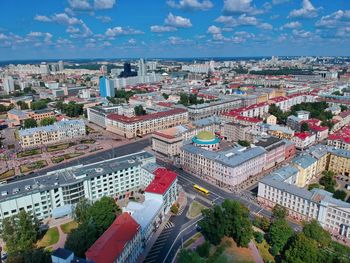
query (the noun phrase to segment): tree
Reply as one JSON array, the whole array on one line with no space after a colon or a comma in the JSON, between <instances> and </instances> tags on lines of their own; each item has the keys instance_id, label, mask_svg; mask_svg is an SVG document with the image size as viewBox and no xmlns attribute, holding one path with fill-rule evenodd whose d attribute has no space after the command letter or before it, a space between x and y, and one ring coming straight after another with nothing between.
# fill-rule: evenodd
<instances>
[{"instance_id":1,"label":"tree","mask_svg":"<svg viewBox=\"0 0 350 263\"><path fill-rule=\"evenodd\" d=\"M322 246L325 247L329 245L331 241L331 236L329 232L323 229L323 227L319 224L317 220L313 220L304 224L303 231L304 235L309 238L314 240Z\"/></svg>"},{"instance_id":2,"label":"tree","mask_svg":"<svg viewBox=\"0 0 350 263\"><path fill-rule=\"evenodd\" d=\"M277 255L278 254L283 250L289 239L293 234L293 230L292 229L288 224L286 220L278 218L278 219L273 222L270 226L268 233L268 241L271 246L271 251L273 255Z\"/></svg>"},{"instance_id":3,"label":"tree","mask_svg":"<svg viewBox=\"0 0 350 263\"><path fill-rule=\"evenodd\" d=\"M73 214L74 220L81 224L85 223L89 221L89 217L88 212L91 207L91 203L85 198L83 198L77 203L74 209Z\"/></svg>"},{"instance_id":4,"label":"tree","mask_svg":"<svg viewBox=\"0 0 350 263\"><path fill-rule=\"evenodd\" d=\"M6 263L50 263L52 262L51 258L51 254L48 250L42 249L32 249L32 250L25 252L21 253L11 254L7 257Z\"/></svg>"},{"instance_id":5,"label":"tree","mask_svg":"<svg viewBox=\"0 0 350 263\"><path fill-rule=\"evenodd\" d=\"M170 209L173 214L177 214L179 211L179 207L177 205L173 204Z\"/></svg>"},{"instance_id":6,"label":"tree","mask_svg":"<svg viewBox=\"0 0 350 263\"><path fill-rule=\"evenodd\" d=\"M77 228L75 229L69 234L65 243L65 248L66 248L74 252L76 256L80 257L85 258L85 253L92 245L98 238L101 234L96 225L91 219L90 221L82 224Z\"/></svg>"},{"instance_id":7,"label":"tree","mask_svg":"<svg viewBox=\"0 0 350 263\"><path fill-rule=\"evenodd\" d=\"M206 239L207 240L211 243L215 245L218 245L221 241L225 234L226 221L225 217L224 212L220 206L215 205L212 209L204 209L202 210L203 220L202 220L198 223L201 228L202 228L202 232Z\"/></svg>"},{"instance_id":8,"label":"tree","mask_svg":"<svg viewBox=\"0 0 350 263\"><path fill-rule=\"evenodd\" d=\"M92 219L100 233L101 234L112 224L118 214L122 213L121 212L119 208L115 202L113 198L105 196L99 200L92 204L92 205L88 210L88 214L87 214L89 219Z\"/></svg>"},{"instance_id":9,"label":"tree","mask_svg":"<svg viewBox=\"0 0 350 263\"><path fill-rule=\"evenodd\" d=\"M182 249L181 248L179 255L178 262L181 263L203 263L206 261L200 257L196 252L190 250Z\"/></svg>"},{"instance_id":10,"label":"tree","mask_svg":"<svg viewBox=\"0 0 350 263\"><path fill-rule=\"evenodd\" d=\"M257 243L262 243L264 238L262 233L258 231L254 232L254 237Z\"/></svg>"},{"instance_id":11,"label":"tree","mask_svg":"<svg viewBox=\"0 0 350 263\"><path fill-rule=\"evenodd\" d=\"M168 94L164 93L162 95L165 100L168 100L169 96Z\"/></svg>"},{"instance_id":12,"label":"tree","mask_svg":"<svg viewBox=\"0 0 350 263\"><path fill-rule=\"evenodd\" d=\"M316 241L313 240L308 238L302 233L298 233L292 240L285 253L284 258L286 263L310 263L319 262L318 259L318 250Z\"/></svg>"},{"instance_id":13,"label":"tree","mask_svg":"<svg viewBox=\"0 0 350 263\"><path fill-rule=\"evenodd\" d=\"M6 244L7 250L9 254L13 254L27 252L34 248L34 245L38 238L39 232L39 222L29 214L23 210L16 215L9 218L5 218L2 225L3 227L1 235Z\"/></svg>"},{"instance_id":14,"label":"tree","mask_svg":"<svg viewBox=\"0 0 350 263\"><path fill-rule=\"evenodd\" d=\"M31 105L31 109L34 110L38 110L46 108L47 106L48 101L46 100L40 99L42 100L32 102Z\"/></svg>"},{"instance_id":15,"label":"tree","mask_svg":"<svg viewBox=\"0 0 350 263\"><path fill-rule=\"evenodd\" d=\"M208 258L209 257L210 249L210 243L207 241L204 242L204 243L196 248L196 251L200 257L204 258Z\"/></svg>"},{"instance_id":16,"label":"tree","mask_svg":"<svg viewBox=\"0 0 350 263\"><path fill-rule=\"evenodd\" d=\"M269 228L270 224L270 222L268 218L264 217L255 216L254 220L253 221L253 225L261 229L265 232L267 232Z\"/></svg>"},{"instance_id":17,"label":"tree","mask_svg":"<svg viewBox=\"0 0 350 263\"><path fill-rule=\"evenodd\" d=\"M37 127L37 123L35 119L31 118L27 119L25 119L24 122L24 128L32 128Z\"/></svg>"},{"instance_id":18,"label":"tree","mask_svg":"<svg viewBox=\"0 0 350 263\"><path fill-rule=\"evenodd\" d=\"M322 171L323 177L320 178L319 183L324 186L324 189L329 192L333 193L335 192L336 180L334 178L334 173L331 171Z\"/></svg>"},{"instance_id":19,"label":"tree","mask_svg":"<svg viewBox=\"0 0 350 263\"><path fill-rule=\"evenodd\" d=\"M40 122L41 127L42 126L46 126L51 125L56 122L56 118L54 117L45 117L47 118L43 118Z\"/></svg>"},{"instance_id":20,"label":"tree","mask_svg":"<svg viewBox=\"0 0 350 263\"><path fill-rule=\"evenodd\" d=\"M336 190L333 195L333 197L340 200L345 201L347 194L345 191L341 190Z\"/></svg>"},{"instance_id":21,"label":"tree","mask_svg":"<svg viewBox=\"0 0 350 263\"><path fill-rule=\"evenodd\" d=\"M28 104L22 101L17 101L16 104L21 108L19 109L24 110L29 109Z\"/></svg>"},{"instance_id":22,"label":"tree","mask_svg":"<svg viewBox=\"0 0 350 263\"><path fill-rule=\"evenodd\" d=\"M144 109L142 105L138 105L134 107L135 115L138 116L146 115L146 111Z\"/></svg>"},{"instance_id":23,"label":"tree","mask_svg":"<svg viewBox=\"0 0 350 263\"><path fill-rule=\"evenodd\" d=\"M344 105L340 105L341 110L342 112L348 110L348 107Z\"/></svg>"},{"instance_id":24,"label":"tree","mask_svg":"<svg viewBox=\"0 0 350 263\"><path fill-rule=\"evenodd\" d=\"M180 98L179 103L185 106L188 106L189 104L189 96L185 93L180 93Z\"/></svg>"},{"instance_id":25,"label":"tree","mask_svg":"<svg viewBox=\"0 0 350 263\"><path fill-rule=\"evenodd\" d=\"M321 188L321 185L317 183L313 183L309 185L308 188L309 191L315 188Z\"/></svg>"},{"instance_id":26,"label":"tree","mask_svg":"<svg viewBox=\"0 0 350 263\"><path fill-rule=\"evenodd\" d=\"M245 140L239 140L237 143L242 146L245 147L250 147L250 142Z\"/></svg>"},{"instance_id":27,"label":"tree","mask_svg":"<svg viewBox=\"0 0 350 263\"><path fill-rule=\"evenodd\" d=\"M273 115L277 118L277 122L280 123L285 123L288 115L283 112L279 107L274 104L272 104L269 106L269 110L268 112Z\"/></svg>"},{"instance_id":28,"label":"tree","mask_svg":"<svg viewBox=\"0 0 350 263\"><path fill-rule=\"evenodd\" d=\"M288 212L286 208L278 204L276 204L273 209L272 211L272 215L273 219L284 219L288 214Z\"/></svg>"},{"instance_id":29,"label":"tree","mask_svg":"<svg viewBox=\"0 0 350 263\"><path fill-rule=\"evenodd\" d=\"M309 131L310 130L309 127L308 123L304 122L301 124L301 132Z\"/></svg>"}]
</instances>

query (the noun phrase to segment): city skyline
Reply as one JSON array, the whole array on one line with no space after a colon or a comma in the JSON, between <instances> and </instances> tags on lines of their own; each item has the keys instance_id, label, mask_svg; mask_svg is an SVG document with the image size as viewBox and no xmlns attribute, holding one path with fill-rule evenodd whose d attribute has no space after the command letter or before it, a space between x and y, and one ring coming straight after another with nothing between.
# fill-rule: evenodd
<instances>
[{"instance_id":1,"label":"city skyline","mask_svg":"<svg viewBox=\"0 0 350 263\"><path fill-rule=\"evenodd\" d=\"M42 1L27 1L17 0L0 4L3 14L0 18L0 60L35 59L51 59L58 58L67 59L82 58L165 57L169 58L190 57L229 57L272 56L337 55L341 56L348 55L350 43L350 4L344 1L306 0L271 0L267 1L245 0L180 0L144 1L140 2L111 0L70 0L46 4Z\"/></svg>"}]
</instances>

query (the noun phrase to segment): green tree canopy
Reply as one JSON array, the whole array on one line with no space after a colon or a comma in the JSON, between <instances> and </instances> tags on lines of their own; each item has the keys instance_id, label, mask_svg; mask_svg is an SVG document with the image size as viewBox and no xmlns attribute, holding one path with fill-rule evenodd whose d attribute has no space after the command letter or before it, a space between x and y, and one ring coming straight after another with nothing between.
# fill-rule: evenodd
<instances>
[{"instance_id":1,"label":"green tree canopy","mask_svg":"<svg viewBox=\"0 0 350 263\"><path fill-rule=\"evenodd\" d=\"M345 201L346 197L347 197L347 193L345 191L341 190L336 190L333 195L333 197L340 200Z\"/></svg>"},{"instance_id":2,"label":"green tree canopy","mask_svg":"<svg viewBox=\"0 0 350 263\"><path fill-rule=\"evenodd\" d=\"M135 115L138 116L146 115L146 109L145 111L142 105L138 105L134 107Z\"/></svg>"},{"instance_id":3,"label":"green tree canopy","mask_svg":"<svg viewBox=\"0 0 350 263\"><path fill-rule=\"evenodd\" d=\"M85 198L83 198L75 205L73 213L74 220L81 224L85 223L89 221L89 216L88 212L91 207L91 203Z\"/></svg>"},{"instance_id":4,"label":"green tree canopy","mask_svg":"<svg viewBox=\"0 0 350 263\"><path fill-rule=\"evenodd\" d=\"M52 262L51 258L51 254L48 250L42 249L32 249L32 250L21 253L11 254L7 257L6 263L50 263Z\"/></svg>"},{"instance_id":5,"label":"green tree canopy","mask_svg":"<svg viewBox=\"0 0 350 263\"><path fill-rule=\"evenodd\" d=\"M278 204L276 204L273 209L272 211L272 215L273 219L284 219L288 214L288 212L286 208Z\"/></svg>"},{"instance_id":6,"label":"green tree canopy","mask_svg":"<svg viewBox=\"0 0 350 263\"><path fill-rule=\"evenodd\" d=\"M169 95L165 93L162 94L162 95L165 100L167 100L169 97Z\"/></svg>"},{"instance_id":7,"label":"green tree canopy","mask_svg":"<svg viewBox=\"0 0 350 263\"><path fill-rule=\"evenodd\" d=\"M322 246L327 246L329 245L331 241L331 237L329 232L323 229L321 225L319 224L317 220L312 220L312 221L305 223L304 227L303 228L303 232L305 236L316 241L317 242Z\"/></svg>"},{"instance_id":8,"label":"green tree canopy","mask_svg":"<svg viewBox=\"0 0 350 263\"><path fill-rule=\"evenodd\" d=\"M270 226L268 233L268 241L271 246L271 252L275 255L276 255L282 251L287 243L289 239L293 234L293 231L291 227L290 227L285 219L276 219Z\"/></svg>"},{"instance_id":9,"label":"green tree canopy","mask_svg":"<svg viewBox=\"0 0 350 263\"><path fill-rule=\"evenodd\" d=\"M37 127L37 123L35 119L31 118L27 119L25 119L24 122L24 128L32 128Z\"/></svg>"},{"instance_id":10,"label":"green tree canopy","mask_svg":"<svg viewBox=\"0 0 350 263\"><path fill-rule=\"evenodd\" d=\"M43 118L40 122L41 127L42 126L46 126L51 125L56 122L56 118L54 117L45 117L47 118Z\"/></svg>"},{"instance_id":11,"label":"green tree canopy","mask_svg":"<svg viewBox=\"0 0 350 263\"><path fill-rule=\"evenodd\" d=\"M301 124L301 132L309 131L310 130L309 127L308 123L305 122Z\"/></svg>"},{"instance_id":12,"label":"green tree canopy","mask_svg":"<svg viewBox=\"0 0 350 263\"><path fill-rule=\"evenodd\" d=\"M205 260L202 258L194 251L189 250L185 249L181 249L179 254L178 261L180 263L205 263Z\"/></svg>"},{"instance_id":13,"label":"green tree canopy","mask_svg":"<svg viewBox=\"0 0 350 263\"><path fill-rule=\"evenodd\" d=\"M86 222L80 225L69 234L65 243L65 248L66 248L74 252L76 256L83 258L85 258L85 253L93 244L98 238L101 234L98 229L95 223L91 220L88 222Z\"/></svg>"},{"instance_id":14,"label":"green tree canopy","mask_svg":"<svg viewBox=\"0 0 350 263\"><path fill-rule=\"evenodd\" d=\"M6 244L7 250L9 254L13 254L27 252L33 249L34 245L38 238L39 232L39 222L29 214L22 209L17 215L4 219L2 223L3 228L1 234L2 237Z\"/></svg>"},{"instance_id":15,"label":"green tree canopy","mask_svg":"<svg viewBox=\"0 0 350 263\"><path fill-rule=\"evenodd\" d=\"M40 99L42 100L32 102L31 105L31 109L36 110L38 110L43 109L47 107L48 101L46 100Z\"/></svg>"},{"instance_id":16,"label":"green tree canopy","mask_svg":"<svg viewBox=\"0 0 350 263\"><path fill-rule=\"evenodd\" d=\"M319 262L318 259L318 250L316 241L313 240L308 238L302 233L299 233L295 235L295 236L292 240L285 253L284 260L284 262L289 263L312 263Z\"/></svg>"},{"instance_id":17,"label":"green tree canopy","mask_svg":"<svg viewBox=\"0 0 350 263\"><path fill-rule=\"evenodd\" d=\"M237 143L242 146L245 147L250 147L250 142L245 140L239 140Z\"/></svg>"}]
</instances>

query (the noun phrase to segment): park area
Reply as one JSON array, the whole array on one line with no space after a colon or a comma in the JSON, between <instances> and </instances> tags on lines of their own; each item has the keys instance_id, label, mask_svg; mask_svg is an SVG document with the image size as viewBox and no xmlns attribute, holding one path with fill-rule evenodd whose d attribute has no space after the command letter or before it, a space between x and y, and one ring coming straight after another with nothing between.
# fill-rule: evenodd
<instances>
[{"instance_id":1,"label":"park area","mask_svg":"<svg viewBox=\"0 0 350 263\"><path fill-rule=\"evenodd\" d=\"M40 149L31 149L29 150L23 151L17 154L17 155L18 158L22 158L31 156L41 154L42 152L42 150Z\"/></svg>"},{"instance_id":2,"label":"park area","mask_svg":"<svg viewBox=\"0 0 350 263\"><path fill-rule=\"evenodd\" d=\"M195 218L201 215L201 211L207 207L196 201L193 201L190 205L189 209L187 213L187 217L191 219Z\"/></svg>"},{"instance_id":3,"label":"park area","mask_svg":"<svg viewBox=\"0 0 350 263\"><path fill-rule=\"evenodd\" d=\"M46 248L57 243L59 239L59 232L57 228L58 227L54 227L47 230L47 231L41 239L36 244L38 248Z\"/></svg>"},{"instance_id":4,"label":"park area","mask_svg":"<svg viewBox=\"0 0 350 263\"><path fill-rule=\"evenodd\" d=\"M60 151L67 149L75 144L71 143L61 143L63 144L51 145L47 147L47 152L51 152Z\"/></svg>"},{"instance_id":5,"label":"park area","mask_svg":"<svg viewBox=\"0 0 350 263\"><path fill-rule=\"evenodd\" d=\"M63 233L68 234L72 232L72 231L78 227L78 223L75 221L70 221L70 222L63 224L60 226L63 232Z\"/></svg>"},{"instance_id":6,"label":"park area","mask_svg":"<svg viewBox=\"0 0 350 263\"><path fill-rule=\"evenodd\" d=\"M46 161L44 160L40 160L28 164L22 165L20 167L20 172L23 173L27 173L35 170L40 169L47 166L48 165Z\"/></svg>"},{"instance_id":7,"label":"park area","mask_svg":"<svg viewBox=\"0 0 350 263\"><path fill-rule=\"evenodd\" d=\"M73 152L75 153L70 153L54 157L51 158L52 162L55 163L59 163L65 160L69 160L70 159L75 158L84 154L85 153L77 152Z\"/></svg>"},{"instance_id":8,"label":"park area","mask_svg":"<svg viewBox=\"0 0 350 263\"><path fill-rule=\"evenodd\" d=\"M6 179L14 176L15 175L15 171L14 168L9 170L8 170L0 174L0 181L6 180Z\"/></svg>"}]
</instances>

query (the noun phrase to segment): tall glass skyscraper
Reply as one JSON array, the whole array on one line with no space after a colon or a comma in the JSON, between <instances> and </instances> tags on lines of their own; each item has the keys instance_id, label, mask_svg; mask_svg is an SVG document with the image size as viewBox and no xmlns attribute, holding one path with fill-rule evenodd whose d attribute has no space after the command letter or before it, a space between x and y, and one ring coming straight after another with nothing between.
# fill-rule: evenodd
<instances>
[{"instance_id":1,"label":"tall glass skyscraper","mask_svg":"<svg viewBox=\"0 0 350 263\"><path fill-rule=\"evenodd\" d=\"M105 98L106 97L114 97L115 95L115 91L114 82L113 80L103 76L102 78L101 76L99 80L100 96Z\"/></svg>"}]
</instances>

